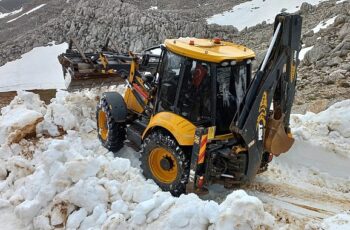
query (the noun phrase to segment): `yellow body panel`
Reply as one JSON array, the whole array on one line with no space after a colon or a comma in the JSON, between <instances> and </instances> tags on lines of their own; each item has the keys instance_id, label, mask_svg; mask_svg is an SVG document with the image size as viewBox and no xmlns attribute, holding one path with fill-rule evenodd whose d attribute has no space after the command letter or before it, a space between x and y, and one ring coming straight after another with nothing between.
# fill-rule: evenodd
<instances>
[{"instance_id":1,"label":"yellow body panel","mask_svg":"<svg viewBox=\"0 0 350 230\"><path fill-rule=\"evenodd\" d=\"M216 136L212 139L210 140L227 140L235 137L234 136L232 133L228 133L230 134L225 134Z\"/></svg>"},{"instance_id":2,"label":"yellow body panel","mask_svg":"<svg viewBox=\"0 0 350 230\"><path fill-rule=\"evenodd\" d=\"M196 128L196 126L192 123L184 118L176 114L169 112L160 112L152 117L149 123L142 136L143 140L147 132L151 129L155 127L162 127L169 131L175 138L179 144L185 146L189 146L193 145L194 141L194 136Z\"/></svg>"},{"instance_id":3,"label":"yellow body panel","mask_svg":"<svg viewBox=\"0 0 350 230\"><path fill-rule=\"evenodd\" d=\"M209 62L220 63L224 61L240 61L255 58L255 54L252 50L247 48L244 46L229 42L221 41L220 44L216 44L211 40L207 39L187 38L181 38L177 39L166 39L165 42L167 49L177 54L195 59ZM190 41L194 41L194 45L190 45Z\"/></svg>"},{"instance_id":4,"label":"yellow body panel","mask_svg":"<svg viewBox=\"0 0 350 230\"><path fill-rule=\"evenodd\" d=\"M144 110L145 109L141 106L132 92L130 88L127 88L125 92L124 99L125 103L126 103L128 109L134 111L138 113L142 113Z\"/></svg>"}]
</instances>

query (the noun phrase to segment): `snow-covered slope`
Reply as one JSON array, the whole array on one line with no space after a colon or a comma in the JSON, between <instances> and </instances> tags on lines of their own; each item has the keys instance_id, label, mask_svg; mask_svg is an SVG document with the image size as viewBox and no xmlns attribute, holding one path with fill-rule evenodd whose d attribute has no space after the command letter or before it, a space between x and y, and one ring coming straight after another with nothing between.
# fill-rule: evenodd
<instances>
[{"instance_id":1,"label":"snow-covered slope","mask_svg":"<svg viewBox=\"0 0 350 230\"><path fill-rule=\"evenodd\" d=\"M57 59L57 56L65 51L69 46L65 43L58 45L54 45L43 47L37 47L25 54L19 59L8 63L0 67L0 92L10 91L22 89L64 89L65 87L60 64Z\"/></svg>"},{"instance_id":2,"label":"snow-covered slope","mask_svg":"<svg viewBox=\"0 0 350 230\"><path fill-rule=\"evenodd\" d=\"M44 106L37 96L31 93L20 92L10 105L1 111L4 115L1 124L6 123L6 114L19 108L29 110L41 114L45 119L37 125L38 140L32 141L23 139L17 144L3 144L0 149L0 207L15 206L15 212L24 225L31 226L35 229L50 229L54 227L65 227L69 229L102 229L124 229L129 228L144 229L242 229L263 227L270 228L274 225L274 217L264 211L263 203L257 198L248 195L242 190L233 192L220 204L213 201L206 201L199 199L195 194L184 195L178 198L173 197L167 192L162 192L154 182L145 179L137 166L132 166L129 159L119 158L102 148L96 137L93 119L96 100L95 94L88 92L76 94L59 93L49 106ZM60 136L55 139L51 136ZM131 152L129 157L135 154Z\"/></svg>"},{"instance_id":3,"label":"snow-covered slope","mask_svg":"<svg viewBox=\"0 0 350 230\"><path fill-rule=\"evenodd\" d=\"M286 0L252 0L240 4L232 8L232 10L215 15L211 17L207 20L209 24L215 23L221 25L232 25L241 30L246 27L250 27L263 22L264 20L268 23L273 23L275 16L282 11L285 11L291 13L298 11L300 7L303 2L307 2L311 4L317 4L325 0L292 0L294 1Z\"/></svg>"},{"instance_id":4,"label":"snow-covered slope","mask_svg":"<svg viewBox=\"0 0 350 230\"><path fill-rule=\"evenodd\" d=\"M87 229L91 227L95 229L226 229L289 228L306 224L286 223L287 219L294 215L311 218L331 217L332 213L340 215L327 219L323 222L309 222L308 226L326 226L329 230L336 224L350 227L347 221L339 222L339 218L348 220L348 213L343 213L349 205L346 200L339 204L333 202L347 198L344 192L350 190L350 184L346 175L332 174L325 165L333 163L328 156L335 154L343 160L344 166L350 162L349 156L341 151L348 148L350 137L347 132L350 101L346 101L336 104L326 111L319 114L293 115L293 131L298 141L292 151L278 159L271 165L271 169L257 178L257 185L247 189L249 196L244 190L228 191L211 196L216 200L202 200L192 194L186 195L176 198L165 192L160 191L159 187L150 180L145 180L140 171L138 159L139 154L127 148L122 149L118 154L120 158L102 148L96 137L94 117L97 92L86 92L70 94L60 90L48 107L33 93L19 92L17 97L1 111L3 115L0 120L0 126L14 124L11 117L7 115L19 110L26 110L45 118L36 125L36 138L19 140L19 142L9 142L9 138L15 130L8 128L7 132L1 131L5 136L4 141L0 148L0 212L4 206L8 212L14 206L14 211L23 224L35 229L50 229L54 227L65 227L69 229ZM329 151L321 146L317 147L312 146L326 143L334 144L334 136L343 141L343 145ZM25 113L15 113L21 125L25 126L33 122ZM317 193L334 195L328 206L323 205ZM313 211L305 211L309 205L333 211L316 215ZM292 202L285 197L285 192L297 197ZM318 162L311 167L304 162L308 160ZM317 202L305 199L312 199L313 195L317 197ZM304 193L308 194L308 190L312 191L309 198ZM306 189L299 195L299 189ZM319 154L318 149L326 152ZM328 126L333 131L327 132ZM310 158L302 157L309 154ZM285 212L289 213L286 218Z\"/></svg>"}]
</instances>

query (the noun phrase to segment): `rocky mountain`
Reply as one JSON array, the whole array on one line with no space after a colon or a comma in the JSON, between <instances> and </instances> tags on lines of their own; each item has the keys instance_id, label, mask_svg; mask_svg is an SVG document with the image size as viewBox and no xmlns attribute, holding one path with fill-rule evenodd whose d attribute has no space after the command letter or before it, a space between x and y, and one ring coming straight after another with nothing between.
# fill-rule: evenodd
<instances>
[{"instance_id":1,"label":"rocky mountain","mask_svg":"<svg viewBox=\"0 0 350 230\"><path fill-rule=\"evenodd\" d=\"M299 12L303 17L303 25L302 38L303 48L307 48L311 49L306 53L298 69L299 78L296 99L293 107L295 112L304 112L307 110L317 112L321 111L338 101L350 98L350 1L345 1L341 2L337 1L325 1L316 6L305 3L302 4ZM262 60L269 44L272 34L273 26L270 24L263 23L256 26L244 30L234 35L233 40L239 43L244 44L256 51L257 55L256 67ZM319 30L317 33L313 32L314 27L334 17L334 22L327 27Z\"/></svg>"},{"instance_id":2,"label":"rocky mountain","mask_svg":"<svg viewBox=\"0 0 350 230\"><path fill-rule=\"evenodd\" d=\"M76 37L77 39L85 49L93 49L105 43L107 37L111 38L121 51L132 50L138 51L146 47L153 45L158 44L168 37L185 37L189 36L204 37L208 37L219 36L227 39L238 31L233 26L218 27L214 25L207 25L204 20L198 20L187 17L175 12L164 12L160 10L140 10L137 6L118 0L106 0L103 5L93 0L64 3L61 0L61 4L66 4L66 9L62 12L60 16L51 19L46 23L14 39L8 40L0 44L1 56L0 61L0 65L17 58L23 53L28 51L34 47L44 45L51 41L64 42L68 41L70 37Z\"/></svg>"},{"instance_id":3,"label":"rocky mountain","mask_svg":"<svg viewBox=\"0 0 350 230\"><path fill-rule=\"evenodd\" d=\"M3 13L4 13L15 10L20 8L24 5L29 3L34 0L4 0L0 1L0 12Z\"/></svg>"},{"instance_id":4,"label":"rocky mountain","mask_svg":"<svg viewBox=\"0 0 350 230\"><path fill-rule=\"evenodd\" d=\"M17 58L34 47L45 45L52 41L60 43L68 41L72 37L76 37L85 50L96 49L104 43L109 36L118 50L123 51L131 50L138 51L150 46L161 43L165 38L194 36L199 37L211 37L218 36L226 40L232 40L237 43L244 44L256 51L257 59L255 66L261 61L270 41L273 29L271 24L263 23L239 32L232 26L207 25L205 18L228 9L244 0L231 1L225 0L166 1L148 0L106 0L102 3L91 0L58 0L52 1L32 0L31 4L37 5L46 2L45 6L34 13L16 21L12 24L4 22L9 19L0 19L0 65ZM349 56L350 44L350 1L329 0L315 6L305 3L300 7L300 13L303 17L303 47L309 50L302 61L299 70L298 90L294 110L302 113L307 109L317 112L324 109L338 100L350 98ZM322 22L333 18L335 22L316 32L312 30Z\"/></svg>"}]
</instances>

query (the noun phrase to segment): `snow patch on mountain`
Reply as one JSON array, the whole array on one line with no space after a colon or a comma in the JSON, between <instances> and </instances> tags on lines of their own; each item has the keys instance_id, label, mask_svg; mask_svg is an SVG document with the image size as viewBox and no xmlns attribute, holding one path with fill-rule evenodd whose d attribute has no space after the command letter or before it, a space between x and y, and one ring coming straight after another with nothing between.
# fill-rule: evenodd
<instances>
[{"instance_id":1,"label":"snow patch on mountain","mask_svg":"<svg viewBox=\"0 0 350 230\"><path fill-rule=\"evenodd\" d=\"M313 46L309 47L306 47L301 49L299 53L299 59L302 60L303 60L307 52L311 50L313 47Z\"/></svg>"},{"instance_id":2,"label":"snow patch on mountain","mask_svg":"<svg viewBox=\"0 0 350 230\"><path fill-rule=\"evenodd\" d=\"M5 13L1 13L0 11L0 19L3 18L17 14L23 11L23 7L20 8L20 9L12 11L13 12Z\"/></svg>"},{"instance_id":3,"label":"snow patch on mountain","mask_svg":"<svg viewBox=\"0 0 350 230\"><path fill-rule=\"evenodd\" d=\"M44 47L37 47L27 53L23 54L21 58L6 64L0 67L0 92L32 89L64 89L65 87L64 80L62 74L62 68L56 57L65 51L68 47L67 43L56 45L53 42L50 46Z\"/></svg>"},{"instance_id":4,"label":"snow patch on mountain","mask_svg":"<svg viewBox=\"0 0 350 230\"><path fill-rule=\"evenodd\" d=\"M336 4L340 4L341 3L349 1L347 0L340 0L336 2Z\"/></svg>"},{"instance_id":5,"label":"snow patch on mountain","mask_svg":"<svg viewBox=\"0 0 350 230\"><path fill-rule=\"evenodd\" d=\"M46 5L47 4L42 4L38 6L33 8L33 9L30 10L15 18L8 21L6 22L9 23L10 23L17 20L22 17L26 15L30 14Z\"/></svg>"},{"instance_id":6,"label":"snow patch on mountain","mask_svg":"<svg viewBox=\"0 0 350 230\"><path fill-rule=\"evenodd\" d=\"M242 30L247 27L251 27L256 25L265 21L268 23L273 23L275 16L282 11L285 12L293 13L299 10L302 3L305 2L312 4L318 4L324 0L296 0L292 1L282 0L254 0L245 2L235 6L229 11L214 15L206 20L210 24L215 23L221 25L231 25L235 26L238 30Z\"/></svg>"},{"instance_id":7,"label":"snow patch on mountain","mask_svg":"<svg viewBox=\"0 0 350 230\"><path fill-rule=\"evenodd\" d=\"M314 33L318 33L321 29L325 29L326 28L334 23L336 18L338 17L336 16L333 17L327 20L325 20L319 23L316 27L312 29Z\"/></svg>"}]
</instances>

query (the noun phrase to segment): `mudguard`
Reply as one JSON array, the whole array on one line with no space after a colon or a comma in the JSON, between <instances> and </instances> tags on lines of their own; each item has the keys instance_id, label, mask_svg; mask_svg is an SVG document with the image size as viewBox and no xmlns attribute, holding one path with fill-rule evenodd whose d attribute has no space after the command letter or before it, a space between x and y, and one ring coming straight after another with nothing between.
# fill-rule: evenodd
<instances>
[{"instance_id":1,"label":"mudguard","mask_svg":"<svg viewBox=\"0 0 350 230\"><path fill-rule=\"evenodd\" d=\"M114 119L117 123L124 122L125 122L127 115L127 107L124 100L123 96L116 92L106 92L101 96L105 98L108 104L111 108L112 115Z\"/></svg>"},{"instance_id":2,"label":"mudguard","mask_svg":"<svg viewBox=\"0 0 350 230\"><path fill-rule=\"evenodd\" d=\"M150 121L147 127L143 132L142 139L143 139L147 136L148 132L154 128L159 127L163 128L171 133L177 141L179 145L184 146L192 146L194 142L194 137L196 126L192 123L179 115L169 112L160 112L153 116Z\"/></svg>"}]
</instances>

